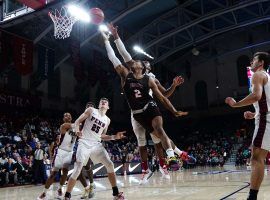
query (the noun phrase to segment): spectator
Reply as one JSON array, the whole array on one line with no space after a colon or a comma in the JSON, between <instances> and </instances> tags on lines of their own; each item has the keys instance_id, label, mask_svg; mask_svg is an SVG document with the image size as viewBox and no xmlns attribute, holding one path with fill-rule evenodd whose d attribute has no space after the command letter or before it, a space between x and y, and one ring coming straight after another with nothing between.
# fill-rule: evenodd
<instances>
[{"instance_id":1,"label":"spectator","mask_svg":"<svg viewBox=\"0 0 270 200\"><path fill-rule=\"evenodd\" d=\"M9 158L7 163L5 165L5 170L6 176L5 181L6 179L6 184L9 184L10 183L10 179L14 178L13 179L13 182L14 184L18 184L17 171L16 165L14 164L13 159Z\"/></svg>"}]
</instances>

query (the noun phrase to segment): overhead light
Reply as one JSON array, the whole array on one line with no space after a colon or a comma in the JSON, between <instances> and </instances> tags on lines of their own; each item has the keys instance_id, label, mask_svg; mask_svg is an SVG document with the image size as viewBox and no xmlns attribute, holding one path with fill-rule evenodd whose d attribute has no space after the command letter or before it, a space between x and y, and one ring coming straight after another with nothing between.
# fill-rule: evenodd
<instances>
[{"instance_id":1,"label":"overhead light","mask_svg":"<svg viewBox=\"0 0 270 200\"><path fill-rule=\"evenodd\" d=\"M194 47L191 51L193 55L198 56L200 53L199 49L198 51L196 47Z\"/></svg>"},{"instance_id":2,"label":"overhead light","mask_svg":"<svg viewBox=\"0 0 270 200\"><path fill-rule=\"evenodd\" d=\"M78 6L71 4L69 5L68 6L68 12L73 16L79 20L86 22L90 22L91 20L90 15L82 8Z\"/></svg>"},{"instance_id":3,"label":"overhead light","mask_svg":"<svg viewBox=\"0 0 270 200\"><path fill-rule=\"evenodd\" d=\"M154 59L154 57L153 57L144 51L140 46L136 45L133 47L134 51L136 51L138 53L144 54L146 56L151 59Z\"/></svg>"}]
</instances>

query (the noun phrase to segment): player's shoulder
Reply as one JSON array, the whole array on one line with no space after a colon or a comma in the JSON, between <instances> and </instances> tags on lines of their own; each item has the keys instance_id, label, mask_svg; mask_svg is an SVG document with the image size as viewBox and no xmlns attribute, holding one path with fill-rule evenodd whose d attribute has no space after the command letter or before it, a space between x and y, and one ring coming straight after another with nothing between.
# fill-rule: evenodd
<instances>
[{"instance_id":1,"label":"player's shoulder","mask_svg":"<svg viewBox=\"0 0 270 200\"><path fill-rule=\"evenodd\" d=\"M268 77L270 75L265 71L256 71L253 75L253 79L263 79Z\"/></svg>"}]
</instances>

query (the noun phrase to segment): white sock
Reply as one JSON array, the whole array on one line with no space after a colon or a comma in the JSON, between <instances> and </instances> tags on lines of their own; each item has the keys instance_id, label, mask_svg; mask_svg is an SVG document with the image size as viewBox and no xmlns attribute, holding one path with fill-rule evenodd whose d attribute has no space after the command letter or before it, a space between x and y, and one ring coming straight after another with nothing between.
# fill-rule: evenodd
<instances>
[{"instance_id":1,"label":"white sock","mask_svg":"<svg viewBox=\"0 0 270 200\"><path fill-rule=\"evenodd\" d=\"M171 157L174 157L174 152L172 148L168 149L167 148L166 153L169 158Z\"/></svg>"},{"instance_id":2,"label":"white sock","mask_svg":"<svg viewBox=\"0 0 270 200\"><path fill-rule=\"evenodd\" d=\"M90 188L90 186L88 186L84 188L86 189L84 190L89 190Z\"/></svg>"},{"instance_id":3,"label":"white sock","mask_svg":"<svg viewBox=\"0 0 270 200\"><path fill-rule=\"evenodd\" d=\"M46 194L48 189L44 188L43 192Z\"/></svg>"},{"instance_id":4,"label":"white sock","mask_svg":"<svg viewBox=\"0 0 270 200\"><path fill-rule=\"evenodd\" d=\"M182 152L179 148L175 147L174 152L179 156L181 156Z\"/></svg>"},{"instance_id":5,"label":"white sock","mask_svg":"<svg viewBox=\"0 0 270 200\"><path fill-rule=\"evenodd\" d=\"M58 185L60 186L57 188L62 190L63 189L63 185Z\"/></svg>"}]
</instances>

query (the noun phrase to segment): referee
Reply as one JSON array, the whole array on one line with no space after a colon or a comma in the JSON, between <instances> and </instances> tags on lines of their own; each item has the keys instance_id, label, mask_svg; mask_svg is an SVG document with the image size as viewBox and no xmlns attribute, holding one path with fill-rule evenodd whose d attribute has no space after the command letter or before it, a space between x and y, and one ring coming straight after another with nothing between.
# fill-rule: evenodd
<instances>
[{"instance_id":1,"label":"referee","mask_svg":"<svg viewBox=\"0 0 270 200\"><path fill-rule=\"evenodd\" d=\"M37 184L42 184L45 180L45 176L44 178L45 172L44 160L45 154L45 152L42 148L41 150L41 145L39 141L36 145L36 149L34 153L34 161L33 165L34 175L34 183Z\"/></svg>"}]
</instances>

